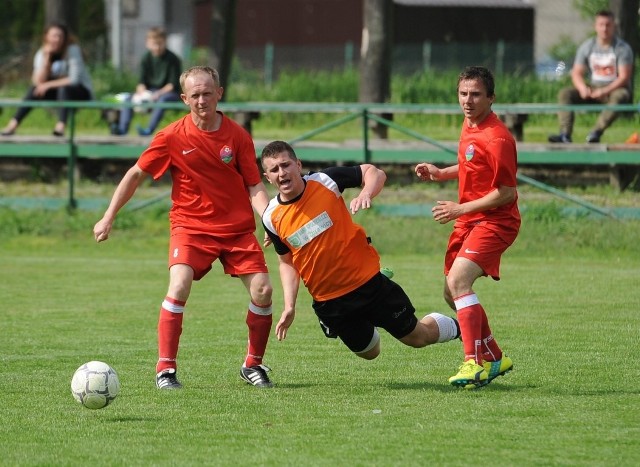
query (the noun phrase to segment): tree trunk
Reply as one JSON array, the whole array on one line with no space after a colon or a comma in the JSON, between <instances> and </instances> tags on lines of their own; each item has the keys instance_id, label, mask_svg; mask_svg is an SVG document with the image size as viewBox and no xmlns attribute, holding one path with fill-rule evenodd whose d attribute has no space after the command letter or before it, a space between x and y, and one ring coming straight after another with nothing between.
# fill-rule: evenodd
<instances>
[{"instance_id":1,"label":"tree trunk","mask_svg":"<svg viewBox=\"0 0 640 467\"><path fill-rule=\"evenodd\" d=\"M609 5L611 10L615 15L619 36L629 44L636 55L634 62L637 62L637 52L640 44L638 27L640 0L609 0ZM630 166L618 169L617 183L620 190L624 190L628 188L637 190L640 183L640 169L636 166ZM632 83L631 90L635 89L634 77L635 73L632 76ZM632 103L636 96L632 95Z\"/></svg>"},{"instance_id":2,"label":"tree trunk","mask_svg":"<svg viewBox=\"0 0 640 467\"><path fill-rule=\"evenodd\" d=\"M630 45L634 52L638 50L639 43L638 30L638 22L639 18L638 11L640 7L640 0L609 0L610 9L614 13L618 27L618 32L621 38L625 40Z\"/></svg>"},{"instance_id":3,"label":"tree trunk","mask_svg":"<svg viewBox=\"0 0 640 467\"><path fill-rule=\"evenodd\" d=\"M77 12L78 10L76 0L45 0L45 27L50 24L55 23L60 23L66 25L72 33L77 34L78 30Z\"/></svg>"},{"instance_id":4,"label":"tree trunk","mask_svg":"<svg viewBox=\"0 0 640 467\"><path fill-rule=\"evenodd\" d=\"M217 69L220 76L221 85L227 89L230 85L229 81L235 44L236 14L236 10L237 0L215 0L214 3L212 17L212 41L211 45L212 55L212 66ZM223 100L225 99L223 94Z\"/></svg>"},{"instance_id":5,"label":"tree trunk","mask_svg":"<svg viewBox=\"0 0 640 467\"><path fill-rule=\"evenodd\" d=\"M359 101L365 103L375 102L380 103L388 102L390 97L392 30L391 32L393 0L363 0L363 24L360 66ZM372 127L375 134L379 137L384 139L387 135L387 126L376 122ZM390 115L382 115L386 118L390 118Z\"/></svg>"}]
</instances>

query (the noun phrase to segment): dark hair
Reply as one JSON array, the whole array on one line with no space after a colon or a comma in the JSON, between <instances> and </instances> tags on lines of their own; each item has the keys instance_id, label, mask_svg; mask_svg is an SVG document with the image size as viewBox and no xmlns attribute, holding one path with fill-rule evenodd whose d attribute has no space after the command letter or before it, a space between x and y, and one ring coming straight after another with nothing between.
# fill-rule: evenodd
<instances>
[{"instance_id":1,"label":"dark hair","mask_svg":"<svg viewBox=\"0 0 640 467\"><path fill-rule=\"evenodd\" d=\"M611 20L615 20L615 17L612 11L607 9L602 9L596 12L595 17L607 17L613 19Z\"/></svg>"},{"instance_id":2,"label":"dark hair","mask_svg":"<svg viewBox=\"0 0 640 467\"><path fill-rule=\"evenodd\" d=\"M220 87L220 79L217 70L207 66L194 66L184 71L181 75L179 79L180 85L184 93L186 79L192 75L202 73L210 75L212 78L216 87Z\"/></svg>"},{"instance_id":3,"label":"dark hair","mask_svg":"<svg viewBox=\"0 0 640 467\"><path fill-rule=\"evenodd\" d=\"M44 29L43 36L43 41L44 43L47 33L52 29L58 29L62 31L64 38L60 55L64 56L69 45L77 42L75 36L71 33L69 29L66 25L62 23L55 22L50 24Z\"/></svg>"},{"instance_id":4,"label":"dark hair","mask_svg":"<svg viewBox=\"0 0 640 467\"><path fill-rule=\"evenodd\" d=\"M283 152L287 152L293 161L298 160L294 150L291 145L286 142L277 140L266 145L263 149L261 155L261 162L264 162L265 159L272 158Z\"/></svg>"},{"instance_id":5,"label":"dark hair","mask_svg":"<svg viewBox=\"0 0 640 467\"><path fill-rule=\"evenodd\" d=\"M484 67L478 66L469 66L464 69L460 74L458 78L457 86L459 89L460 82L466 80L480 80L484 85L486 89L488 97L493 97L495 94L495 83L494 78L490 70Z\"/></svg>"}]
</instances>

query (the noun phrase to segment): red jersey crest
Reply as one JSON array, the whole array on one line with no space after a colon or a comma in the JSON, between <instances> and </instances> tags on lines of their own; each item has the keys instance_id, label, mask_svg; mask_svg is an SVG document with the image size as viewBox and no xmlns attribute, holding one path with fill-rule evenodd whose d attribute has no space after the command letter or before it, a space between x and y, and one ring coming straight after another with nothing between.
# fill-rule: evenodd
<instances>
[{"instance_id":1,"label":"red jersey crest","mask_svg":"<svg viewBox=\"0 0 640 467\"><path fill-rule=\"evenodd\" d=\"M220 157L223 162L228 164L233 158L233 153L231 148L227 145L225 145L220 151Z\"/></svg>"},{"instance_id":2,"label":"red jersey crest","mask_svg":"<svg viewBox=\"0 0 640 467\"><path fill-rule=\"evenodd\" d=\"M465 151L465 157L467 161L469 161L473 158L475 150L473 144L469 144L471 145L468 145Z\"/></svg>"}]
</instances>

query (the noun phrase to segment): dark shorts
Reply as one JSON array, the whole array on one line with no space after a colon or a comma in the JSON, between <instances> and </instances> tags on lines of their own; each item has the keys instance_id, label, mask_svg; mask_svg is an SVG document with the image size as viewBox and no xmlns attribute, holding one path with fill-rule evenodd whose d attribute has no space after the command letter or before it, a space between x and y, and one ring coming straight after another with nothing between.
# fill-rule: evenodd
<instances>
[{"instance_id":1,"label":"dark shorts","mask_svg":"<svg viewBox=\"0 0 640 467\"><path fill-rule=\"evenodd\" d=\"M415 310L409 298L400 286L379 272L369 281L357 289L341 297L322 302L313 301L313 307L326 336L330 338L340 338L352 352L360 352L367 348L374 334L374 328L379 327L384 329L397 339L404 337L414 330L418 320L415 315Z\"/></svg>"}]
</instances>

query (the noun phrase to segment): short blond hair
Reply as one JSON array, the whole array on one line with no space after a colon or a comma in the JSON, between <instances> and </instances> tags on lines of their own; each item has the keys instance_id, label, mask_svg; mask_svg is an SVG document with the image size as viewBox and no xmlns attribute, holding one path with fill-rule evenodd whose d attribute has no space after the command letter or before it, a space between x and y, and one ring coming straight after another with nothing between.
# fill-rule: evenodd
<instances>
[{"instance_id":1,"label":"short blond hair","mask_svg":"<svg viewBox=\"0 0 640 467\"><path fill-rule=\"evenodd\" d=\"M147 39L156 40L161 40L166 41L167 35L166 31L164 28L160 27L151 27L147 32L146 37Z\"/></svg>"},{"instance_id":2,"label":"short blond hair","mask_svg":"<svg viewBox=\"0 0 640 467\"><path fill-rule=\"evenodd\" d=\"M187 79L191 76L202 73L210 75L214 82L215 88L220 87L220 80L218 71L213 68L206 66L193 66L183 72L180 76L180 85L183 92L185 91L185 83Z\"/></svg>"}]
</instances>

